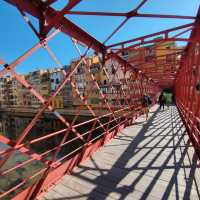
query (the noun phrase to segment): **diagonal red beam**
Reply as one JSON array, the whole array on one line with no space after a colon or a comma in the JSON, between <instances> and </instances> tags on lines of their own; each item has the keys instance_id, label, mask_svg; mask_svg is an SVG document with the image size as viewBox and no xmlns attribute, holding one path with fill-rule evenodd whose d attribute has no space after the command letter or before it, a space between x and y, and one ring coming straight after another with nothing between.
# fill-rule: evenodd
<instances>
[{"instance_id":1,"label":"diagonal red beam","mask_svg":"<svg viewBox=\"0 0 200 200\"><path fill-rule=\"evenodd\" d=\"M5 1L15 6L20 5L21 9L26 12L39 19L39 20L43 18L41 18L41 12L45 12L45 17L46 23L51 26L50 27L46 27L47 33L51 28L55 27L57 28L61 26L63 26L62 27L61 31L65 33L71 37L76 39L89 46L97 52L104 52L105 46L100 42L90 35L85 31L76 25L66 18L62 16L60 18L60 16L59 12L54 9L50 7L48 7L45 11L43 10L39 7L37 7L30 2L32 1L14 0L7 0ZM73 8L72 4L68 4L68 8Z\"/></svg>"},{"instance_id":2,"label":"diagonal red beam","mask_svg":"<svg viewBox=\"0 0 200 200\"><path fill-rule=\"evenodd\" d=\"M30 1L18 0L4 0L4 1L13 5L16 7L18 7L20 4L20 7L22 10L27 12L33 16L37 17L37 16L39 17L41 13L41 11L36 7L32 4L31 5Z\"/></svg>"},{"instance_id":3,"label":"diagonal red beam","mask_svg":"<svg viewBox=\"0 0 200 200\"><path fill-rule=\"evenodd\" d=\"M154 56L152 60L160 60L157 58L160 58L168 56L182 55L184 51L182 50L183 51L178 51L174 53L166 53L162 55L156 56ZM135 62L140 61L140 59L129 59L128 62ZM153 61L147 61L142 64L146 64L150 62L150 63Z\"/></svg>"},{"instance_id":4,"label":"diagonal red beam","mask_svg":"<svg viewBox=\"0 0 200 200\"><path fill-rule=\"evenodd\" d=\"M50 7L48 7L45 11L45 19L47 23L52 25L52 27L60 28L62 32L66 33L68 35L73 38L74 38L79 41L80 41L96 51L96 52L100 52L104 54L106 49L106 46L91 36L86 32L79 27L63 16L60 15L60 12L58 12L54 9ZM19 4L23 11L25 11L37 18L40 19L42 10L38 7L34 6L30 1L16 0L8 0L5 2L7 2L17 7ZM120 56L115 55L115 59L116 58L121 62L125 64L129 64L126 61L119 57ZM69 3L67 9L73 8L75 1L74 2L70 1L71 3L69 7ZM75 2L78 3L78 1ZM66 6L65 9L66 11Z\"/></svg>"},{"instance_id":5,"label":"diagonal red beam","mask_svg":"<svg viewBox=\"0 0 200 200\"><path fill-rule=\"evenodd\" d=\"M107 12L97 12L81 11L71 11L67 10L63 12L65 13L64 14L79 15L85 15L100 16L111 16L126 17L127 15L127 13L123 13L117 12L119 13Z\"/></svg>"},{"instance_id":6,"label":"diagonal red beam","mask_svg":"<svg viewBox=\"0 0 200 200\"><path fill-rule=\"evenodd\" d=\"M104 44L114 36L114 34L116 34L124 25L128 20L130 18L125 18L119 25L107 38L104 42Z\"/></svg>"},{"instance_id":7,"label":"diagonal red beam","mask_svg":"<svg viewBox=\"0 0 200 200\"><path fill-rule=\"evenodd\" d=\"M153 18L164 18L179 19L190 19L194 20L197 18L194 16L188 16L174 15L157 14L145 14L139 13L135 15L132 16L136 17L140 17Z\"/></svg>"},{"instance_id":8,"label":"diagonal red beam","mask_svg":"<svg viewBox=\"0 0 200 200\"><path fill-rule=\"evenodd\" d=\"M142 40L152 37L159 35L165 34L171 32L186 28L194 26L194 23L191 23L187 24L175 27L174 28L168 29L161 31L150 34L140 37L135 38L121 42L117 43L107 46L107 48L109 48L117 46L123 45L134 42L140 40Z\"/></svg>"},{"instance_id":9,"label":"diagonal red beam","mask_svg":"<svg viewBox=\"0 0 200 200\"><path fill-rule=\"evenodd\" d=\"M156 18L164 18L181 19L190 19L194 20L197 18L194 16L174 15L158 14L152 14L138 13L134 12L130 13L125 13L115 12L117 13L109 12L97 12L81 11L75 11L67 10L69 11L64 11L64 14L79 15L84 15L101 16L108 16L125 17L139 17Z\"/></svg>"},{"instance_id":10,"label":"diagonal red beam","mask_svg":"<svg viewBox=\"0 0 200 200\"><path fill-rule=\"evenodd\" d=\"M47 0L45 3L45 5L49 6L50 5L57 1L58 0Z\"/></svg>"},{"instance_id":11,"label":"diagonal red beam","mask_svg":"<svg viewBox=\"0 0 200 200\"><path fill-rule=\"evenodd\" d=\"M104 44L110 39L115 35L113 34L116 34L125 24L130 18L131 17L136 16L138 15L137 11L147 2L147 0L143 0L135 9L126 14L126 17L119 25L108 37L104 42L103 44Z\"/></svg>"},{"instance_id":12,"label":"diagonal red beam","mask_svg":"<svg viewBox=\"0 0 200 200\"><path fill-rule=\"evenodd\" d=\"M134 11L138 11L148 0L142 0L142 1L134 10Z\"/></svg>"},{"instance_id":13,"label":"diagonal red beam","mask_svg":"<svg viewBox=\"0 0 200 200\"><path fill-rule=\"evenodd\" d=\"M141 45L150 44L161 43L169 41L174 41L189 42L196 42L194 41L193 41L189 38L164 38L160 39L161 38L157 39L154 39L146 41L141 41L133 45L121 49L114 53L119 54L121 52L122 52L133 49L134 48L141 47Z\"/></svg>"},{"instance_id":14,"label":"diagonal red beam","mask_svg":"<svg viewBox=\"0 0 200 200\"><path fill-rule=\"evenodd\" d=\"M28 25L37 37L40 38L40 34L39 33L31 22L27 15L26 15L20 7L20 6L19 4L18 9L24 20Z\"/></svg>"},{"instance_id":15,"label":"diagonal red beam","mask_svg":"<svg viewBox=\"0 0 200 200\"><path fill-rule=\"evenodd\" d=\"M136 72L137 74L139 70L125 60L121 57L118 55L114 53L110 53L110 55L109 53L106 59L107 59L107 60L111 58L113 58L113 60L115 60L120 64L125 67L125 71L126 70L130 69ZM147 75L143 73L140 74L146 78L150 78L146 76Z\"/></svg>"},{"instance_id":16,"label":"diagonal red beam","mask_svg":"<svg viewBox=\"0 0 200 200\"><path fill-rule=\"evenodd\" d=\"M83 0L69 0L68 4L66 5L68 6L64 6L66 7L62 10L71 10L73 8Z\"/></svg>"},{"instance_id":17,"label":"diagonal red beam","mask_svg":"<svg viewBox=\"0 0 200 200\"><path fill-rule=\"evenodd\" d=\"M80 3L81 0L69 0L68 4L64 7L64 9L69 10L76 6L79 2ZM56 2L58 0L47 0L47 1L43 3L47 6L48 6Z\"/></svg>"},{"instance_id":18,"label":"diagonal red beam","mask_svg":"<svg viewBox=\"0 0 200 200\"><path fill-rule=\"evenodd\" d=\"M60 33L60 30L58 29L53 32L44 40L40 42L39 42L31 48L24 53L19 57L11 63L5 67L5 68L0 71L0 77L6 74L8 70L6 69L13 69L20 63L28 57L34 52L40 48L42 45L43 47L44 42L46 41L46 42L50 40L54 37L59 33Z\"/></svg>"}]
</instances>

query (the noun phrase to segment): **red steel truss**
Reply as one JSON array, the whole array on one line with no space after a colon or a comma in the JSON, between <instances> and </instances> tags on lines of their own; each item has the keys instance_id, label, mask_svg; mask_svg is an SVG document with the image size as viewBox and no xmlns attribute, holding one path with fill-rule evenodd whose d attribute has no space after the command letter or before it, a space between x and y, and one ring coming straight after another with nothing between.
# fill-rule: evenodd
<instances>
[{"instance_id":1,"label":"red steel truss","mask_svg":"<svg viewBox=\"0 0 200 200\"><path fill-rule=\"evenodd\" d=\"M159 92L164 88L170 88L174 87L176 92L176 102L182 117L187 127L192 141L197 151L199 152L200 146L199 136L200 132L200 36L200 15L194 16L187 16L152 14L148 14L140 13L140 9L148 0L143 0L137 7L126 13L100 12L72 11L77 4L84 2L84 0L69 0L65 7L59 11L54 9L51 4L55 3L57 0L33 0L29 1L19 0L7 0L7 2L17 8L26 22L33 32L38 38L38 43L29 49L11 63L9 64L0 59L0 64L4 66L4 69L0 71L0 77L9 73L20 83L34 96L40 101L42 106L38 109L37 113L14 142L0 135L0 141L9 147L0 151L0 157L1 177L4 178L17 170L24 168L37 160L41 164L40 168L14 184L5 190L0 192L0 198L16 199L36 199L38 195L60 179L65 173L70 173L73 168L116 135L120 130L129 125L141 114L145 111L141 103L142 96L146 93L150 95L154 103ZM45 48L57 66L62 65L48 45L48 42L61 32L65 33L67 37L71 38L74 47L80 56L80 60L76 62L74 67L66 72L63 69L64 79L52 95L48 98L43 97L29 82L21 77L15 70L16 66L21 63L33 53L40 48ZM181 19L190 19L194 22L187 24L155 33L110 45L105 44L133 17L152 18ZM68 15L108 16L123 17L125 18L107 38L104 42L100 42L68 19ZM60 93L65 85L70 85L82 104L75 112L73 120L69 121L51 105L53 98ZM171 53L165 53L145 62L140 56L136 59L125 59L122 54L129 51L137 51L142 56L144 52L143 47L147 44L155 44L158 51L165 51L161 45L168 41L181 41L188 42L187 48L178 50L171 49ZM37 138L31 138L31 131L45 111L49 111L63 124L64 128L60 130L50 133L38 135ZM88 52L92 49L100 57L101 69L108 81L106 85L108 92L103 92L101 85L92 72L87 58ZM72 76L76 73L77 69L82 64L84 64L84 69L92 83L92 87L83 96ZM44 142L59 136L60 140L54 147L50 147L41 153L37 153L28 147L44 144ZM16 151L28 155L28 159L12 166L6 167L9 160L15 155ZM101 105L97 110L88 100L94 91L97 91ZM80 117L83 108L91 118L82 122L77 122L77 118ZM27 13L33 16L38 20L39 26L39 30L36 29L28 18ZM190 31L193 32L189 38L181 36ZM69 146L75 146L70 151L62 152ZM85 52L81 52L79 45L85 46ZM79 130L86 125L90 128L85 131ZM166 56L172 56L171 61L166 61ZM108 65L115 69L110 72L107 67ZM111 97L114 102L109 101Z\"/></svg>"},{"instance_id":2,"label":"red steel truss","mask_svg":"<svg viewBox=\"0 0 200 200\"><path fill-rule=\"evenodd\" d=\"M200 132L200 36L199 38L200 30L200 11L197 17L195 30L193 30L190 39L197 41L194 43L190 43L187 47L183 56L181 60L181 67L177 75L175 83L176 98L177 98L176 102L183 120L188 130L190 138L192 141L199 155L200 151L200 140L199 136Z\"/></svg>"}]
</instances>

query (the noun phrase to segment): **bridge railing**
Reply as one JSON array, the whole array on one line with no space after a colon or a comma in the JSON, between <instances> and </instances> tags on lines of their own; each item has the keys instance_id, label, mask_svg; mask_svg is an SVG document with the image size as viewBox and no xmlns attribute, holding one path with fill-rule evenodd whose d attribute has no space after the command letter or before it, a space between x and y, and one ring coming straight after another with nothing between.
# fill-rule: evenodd
<instances>
[{"instance_id":1,"label":"bridge railing","mask_svg":"<svg viewBox=\"0 0 200 200\"><path fill-rule=\"evenodd\" d=\"M159 89L152 80L145 76L141 71L129 68L126 62L119 57L117 58L111 54L107 55L94 56L91 58L86 55L91 48L86 46L83 55L80 51L79 44L72 37L72 42L80 57L81 58L73 62L69 69L62 70L63 78L55 90L49 97L45 97L31 84L29 80L24 78L15 71L15 67L34 52L41 48L45 48L57 66L62 66L48 45L49 41L61 31L58 28L43 40L38 43L10 64L4 64L4 68L0 73L3 76L8 73L25 88L34 97L39 101L41 105L38 109L35 115L21 132L17 133L15 140L4 136L0 137L1 146L0 157L1 176L0 185L0 198L7 199L26 199L30 198L34 199L41 193L62 177L65 173L70 173L73 168L116 135L122 129L133 122L140 115L145 112L142 103L142 98L144 94L148 94L154 103ZM47 110L62 124L62 128L58 130L46 133L39 131L33 134L32 131ZM66 111L65 115L60 113L52 104L57 95L63 94L66 86L71 89L71 100L73 104L69 119ZM98 61L93 62L94 58Z\"/></svg>"},{"instance_id":2,"label":"bridge railing","mask_svg":"<svg viewBox=\"0 0 200 200\"><path fill-rule=\"evenodd\" d=\"M195 20L197 17L187 16L139 14L138 10L145 4L146 0L142 1L132 12L117 14L124 17L123 21L103 43L98 41L71 21L64 15L81 1L68 1L62 10L57 10L50 6L54 1L42 1L38 0L28 1L8 0L7 2L15 6L38 39L37 43L8 65L6 61L0 60L3 68L0 72L0 77L10 74L22 89L28 91L27 95L30 102L33 97L37 110L35 115L22 130L18 130L15 138L0 136L0 198L20 200L27 199L36 199L40 194L66 174L71 172L74 167L84 160L118 133L125 127L133 122L144 110L141 100L144 94L149 94L154 104L157 95L160 90L159 85L163 87L173 86L177 66L181 60L177 59L177 53L180 57L183 52L172 49L173 55L156 56L152 59L150 55L148 64L138 57L139 61L132 60L127 61L122 56L128 50L139 48L149 44L160 44L170 41L192 42L182 61L182 67L176 81L177 103L181 114L198 149L199 146L199 81L199 54L195 53L199 47L193 45L193 39L199 41L197 34L192 38L183 37L183 34L197 27L195 22L118 43L107 46L103 45L132 17L144 17L190 19ZM41 48L45 49L57 67L64 67L50 47L49 41L53 40L60 32L64 33L72 43L71 47L77 52L79 59L73 60L70 68L62 69L62 81L58 83L56 89L50 94L41 94L37 86L33 84L34 80L22 76L16 72L16 67L35 52ZM43 132L44 123L40 129L35 128L47 113L61 124L54 130ZM54 100L64 94L67 98L67 102L71 102L67 109L63 111L56 108ZM33 25L29 19L29 15L33 15L39 24L39 32ZM114 13L105 13L95 12L96 15L114 15ZM145 65L144 69L151 77L146 76L141 69ZM175 61L165 62L167 56ZM13 132L9 132L6 136L12 136ZM191 99L194 95L194 104ZM91 54L96 56L89 58ZM47 81L44 76L43 82Z\"/></svg>"},{"instance_id":3,"label":"bridge railing","mask_svg":"<svg viewBox=\"0 0 200 200\"><path fill-rule=\"evenodd\" d=\"M197 17L196 25L191 34L191 41L188 45L186 49L185 53L181 61L181 66L177 75L175 84L176 96L176 100L179 111L186 126L188 130L190 137L197 152L200 157L200 10Z\"/></svg>"}]
</instances>

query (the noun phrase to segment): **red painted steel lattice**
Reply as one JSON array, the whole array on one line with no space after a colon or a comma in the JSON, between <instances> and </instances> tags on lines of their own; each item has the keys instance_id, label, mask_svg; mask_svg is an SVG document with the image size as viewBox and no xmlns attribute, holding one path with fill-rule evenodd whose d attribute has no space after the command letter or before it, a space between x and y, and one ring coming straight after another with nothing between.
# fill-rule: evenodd
<instances>
[{"instance_id":1,"label":"red painted steel lattice","mask_svg":"<svg viewBox=\"0 0 200 200\"><path fill-rule=\"evenodd\" d=\"M189 44L186 49L185 53L181 60L181 67L177 75L175 86L176 96L177 100L176 100L179 111L186 126L188 130L190 138L191 139L196 150L199 156L200 150L200 142L199 138L200 132L200 36L199 38L200 30L200 22L199 18L200 14L198 14L198 18L196 22L196 26L192 33L190 38L195 42Z\"/></svg>"},{"instance_id":2,"label":"red painted steel lattice","mask_svg":"<svg viewBox=\"0 0 200 200\"><path fill-rule=\"evenodd\" d=\"M170 15L150 14L143 14L138 11L148 0L143 0L138 6L127 13L71 11L82 0L70 0L62 10L57 11L50 5L57 0L48 0L44 1L36 0L29 1L17 0L8 0L7 2L13 5L18 9L30 28L38 38L38 43L24 53L10 64L5 63L1 59L0 64L4 64L4 68L0 73L0 77L9 73L33 95L40 101L42 106L38 109L37 113L24 130L19 135L15 141L13 141L1 136L1 142L9 146L1 151L0 154L1 177L5 177L17 170L21 169L37 160L40 164L40 168L32 174L22 179L0 193L0 198L27 199L34 199L41 193L62 177L65 173L69 173L75 166L85 159L97 149L117 134L121 129L130 124L141 114L144 112L141 101L142 96L147 92L150 96L155 104L157 95L163 88L172 88L175 84L177 103L181 114L188 128L195 145L196 149L199 149L200 109L200 99L199 95L200 85L200 73L199 62L200 58L199 47L200 38L198 34L200 33L200 26L199 17ZM80 56L80 60L76 61L73 68L67 71L63 70L64 78L55 91L48 99L44 97L15 71L16 66L40 48L45 48L57 66L62 66L54 53L48 45L48 42L61 32L65 33L71 39L73 45ZM183 25L155 33L110 45L105 45L126 23L130 19L135 17L152 18L187 19L195 20L194 22ZM122 22L102 44L69 20L66 15L81 15L125 17ZM81 106L75 110L73 120L69 121L65 116L57 111L51 104L54 97L60 93L65 85L69 85L75 92L75 97L80 99ZM51 133L47 133L43 135L39 135L35 138L31 138L31 131L37 123L38 119L43 115L46 110L53 114L63 124L64 128ZM157 50L163 51L162 44L168 41L179 41L190 42L186 49L172 50L172 53L164 54L155 57L149 60L144 60L143 55L145 50L144 46L148 44L156 44ZM95 76L91 68L87 58L88 52L92 49L99 57L100 61L100 69L106 78L107 93L103 90L101 85ZM72 78L81 64L87 77L92 84L91 88L83 94L78 87L77 83ZM59 141L54 147L45 149L45 151L38 153L32 151L30 147L32 144L36 146L43 142L56 138L59 137ZM6 165L17 151L29 156L24 161L6 168ZM89 98L95 91L98 95L98 99L102 104L97 108L89 102ZM138 58L126 60L122 54L130 51L138 51ZM40 26L38 31L33 25L29 19L27 13L35 17L38 21ZM80 117L83 109L91 119L77 123L77 118ZM180 37L192 29L192 34L190 38ZM64 152L66 146L73 146L72 150ZM81 52L79 46L85 47L85 52ZM87 125L87 131L79 131ZM166 56L171 56L170 61L166 61ZM195 98L191 101L191 96Z\"/></svg>"}]
</instances>

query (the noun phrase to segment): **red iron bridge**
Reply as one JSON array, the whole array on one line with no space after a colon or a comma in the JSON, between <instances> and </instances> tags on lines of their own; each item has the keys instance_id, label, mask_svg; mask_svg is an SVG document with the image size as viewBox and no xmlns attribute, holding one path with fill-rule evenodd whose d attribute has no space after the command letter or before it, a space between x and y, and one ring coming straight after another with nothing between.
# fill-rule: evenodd
<instances>
[{"instance_id":1,"label":"red iron bridge","mask_svg":"<svg viewBox=\"0 0 200 200\"><path fill-rule=\"evenodd\" d=\"M0 199L26 200L47 199L55 200L76 199L200 199L200 173L199 169L200 147L200 9L196 8L196 16L190 16L150 13L142 13L141 9L147 4L149 0L141 0L136 7L132 8L127 12L113 12L81 11L73 8L80 4L91 4L85 0L68 0L59 11L52 6L58 0L4 0L15 8L20 13L27 26L38 39L36 44L9 63L2 57L0 76L4 78L8 73L41 102L41 106L21 133L20 132L15 140L5 136L0 136ZM47 98L43 96L25 79L16 71L16 67L41 48L45 49L58 67L63 66L48 43L59 34L63 34L70 39L74 49L79 54L79 59L72 70L68 71L63 70L64 78L55 91ZM179 26L120 42L114 43L108 43L122 28L126 27L129 21L140 17L143 21L154 18L158 20L185 20L190 22ZM104 41L100 41L74 23L68 16L85 17L104 17L123 18L121 22ZM51 102L62 90L67 84L71 87L82 104L73 111L73 120L69 120L57 109L52 106ZM47 133L42 133L32 136L32 131L44 112L48 112L63 124L63 129ZM92 84L92 89L83 95L72 78L79 66L83 64ZM109 94L103 90L98 80L91 70L86 58L91 52L100 58L100 67L107 81L106 86ZM157 104L158 95L165 89L173 91L175 102L162 112ZM154 45L161 54L145 60L140 55L135 59L130 59L126 57L130 52L141 55L145 52L148 45ZM148 94L152 102L147 122L145 118L145 109L140 101L144 94ZM185 48L173 49L163 49L163 45L167 42L186 42ZM88 101L94 89L101 103L98 108ZM82 109L90 117L86 120L78 121ZM38 23L38 29L31 20L33 16ZM112 71L108 70L107 63L112 63ZM49 140L54 141L53 145L47 145ZM37 151L40 147L44 147L42 151ZM116 90L116 81L119 86ZM135 31L127 28L127 31Z\"/></svg>"}]
</instances>

